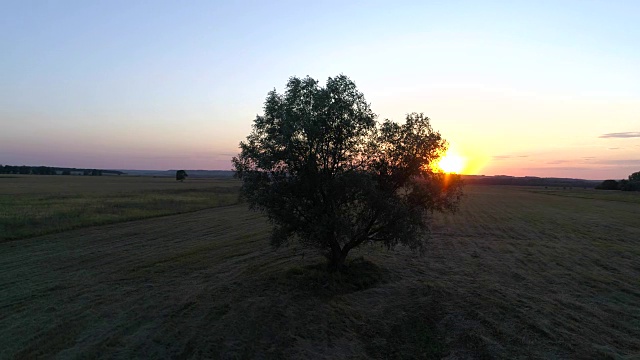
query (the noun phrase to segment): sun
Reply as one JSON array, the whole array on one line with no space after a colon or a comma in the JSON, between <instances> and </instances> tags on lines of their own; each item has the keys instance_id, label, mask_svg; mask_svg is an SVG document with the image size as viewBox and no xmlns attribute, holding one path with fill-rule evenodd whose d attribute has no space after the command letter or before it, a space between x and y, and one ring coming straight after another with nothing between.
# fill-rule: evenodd
<instances>
[{"instance_id":1,"label":"sun","mask_svg":"<svg viewBox=\"0 0 640 360\"><path fill-rule=\"evenodd\" d=\"M438 166L443 172L450 173L455 173L460 174L464 168L465 164L465 158L455 153L448 152L439 160Z\"/></svg>"}]
</instances>

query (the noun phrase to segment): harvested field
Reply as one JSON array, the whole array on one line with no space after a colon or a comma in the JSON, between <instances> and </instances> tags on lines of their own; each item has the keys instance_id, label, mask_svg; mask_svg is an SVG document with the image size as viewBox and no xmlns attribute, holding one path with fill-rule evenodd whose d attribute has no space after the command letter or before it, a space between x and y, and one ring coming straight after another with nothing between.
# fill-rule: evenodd
<instances>
[{"instance_id":1,"label":"harvested field","mask_svg":"<svg viewBox=\"0 0 640 360\"><path fill-rule=\"evenodd\" d=\"M189 213L74 230L0 244L0 358L62 357L141 358L481 358L629 358L640 355L640 207L634 200L600 199L601 193L574 190L543 192L532 188L469 187L460 213L438 217L428 252L421 256L401 248L391 251L372 246L351 253L351 274L329 280L318 268L322 258L293 247L273 251L268 245L268 223L259 214L248 211L243 204L208 209Z\"/></svg>"},{"instance_id":2,"label":"harvested field","mask_svg":"<svg viewBox=\"0 0 640 360\"><path fill-rule=\"evenodd\" d=\"M72 176L22 175L6 175L0 174L0 194L24 196L33 195L46 195L51 197L60 196L97 195L132 194L148 191L161 191L166 190L170 191L187 189L194 190L205 190L213 186L230 187L237 187L238 183L229 179L203 178L189 179L183 182L176 181L175 178L165 177L119 176Z\"/></svg>"},{"instance_id":3,"label":"harvested field","mask_svg":"<svg viewBox=\"0 0 640 360\"><path fill-rule=\"evenodd\" d=\"M20 239L82 227L182 213L208 208L238 203L239 182L226 179L195 179L183 183L171 178L112 176L89 177L85 176L43 176L22 175L18 176L0 176L0 241Z\"/></svg>"}]
</instances>

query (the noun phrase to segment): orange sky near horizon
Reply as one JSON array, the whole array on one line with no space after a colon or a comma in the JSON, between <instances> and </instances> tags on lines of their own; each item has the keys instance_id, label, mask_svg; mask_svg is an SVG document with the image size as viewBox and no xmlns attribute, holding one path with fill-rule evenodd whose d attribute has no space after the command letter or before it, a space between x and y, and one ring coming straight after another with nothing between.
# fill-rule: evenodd
<instances>
[{"instance_id":1,"label":"orange sky near horizon","mask_svg":"<svg viewBox=\"0 0 640 360\"><path fill-rule=\"evenodd\" d=\"M167 2L151 3L116 0L105 2L8 2L0 13L0 123L0 164L115 169L231 169L231 158L239 152L238 145L248 134L269 90L283 91L289 76L311 76L324 84L327 77L344 74L354 81L379 118L402 122L407 113L421 112L431 118L431 124L466 162L462 174L562 177L590 179L621 179L640 169L640 28L640 2L623 0L612 2L569 0L554 2L508 1L465 1L429 2L414 0L351 2L332 0L317 2L222 2L195 0L186 5Z\"/></svg>"}]
</instances>

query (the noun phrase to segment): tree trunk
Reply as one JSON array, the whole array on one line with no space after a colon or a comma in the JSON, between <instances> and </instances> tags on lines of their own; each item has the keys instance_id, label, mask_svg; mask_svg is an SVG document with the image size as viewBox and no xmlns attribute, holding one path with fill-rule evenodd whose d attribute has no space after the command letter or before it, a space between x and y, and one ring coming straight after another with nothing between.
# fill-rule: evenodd
<instances>
[{"instance_id":1,"label":"tree trunk","mask_svg":"<svg viewBox=\"0 0 640 360\"><path fill-rule=\"evenodd\" d=\"M340 249L339 247L336 249L334 248L329 255L328 271L332 273L335 272L340 271L344 268L344 263L348 253L348 249Z\"/></svg>"}]
</instances>

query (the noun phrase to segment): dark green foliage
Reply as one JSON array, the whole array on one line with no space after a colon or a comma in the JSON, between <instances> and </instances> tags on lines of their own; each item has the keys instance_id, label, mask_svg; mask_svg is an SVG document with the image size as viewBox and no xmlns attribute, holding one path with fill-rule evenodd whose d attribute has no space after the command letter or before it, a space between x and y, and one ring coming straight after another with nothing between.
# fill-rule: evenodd
<instances>
[{"instance_id":1,"label":"dark green foliage","mask_svg":"<svg viewBox=\"0 0 640 360\"><path fill-rule=\"evenodd\" d=\"M615 180L605 180L600 184L596 186L596 189L601 190L618 190L618 182Z\"/></svg>"},{"instance_id":2,"label":"dark green foliage","mask_svg":"<svg viewBox=\"0 0 640 360\"><path fill-rule=\"evenodd\" d=\"M86 169L82 171L84 176L102 176L102 170L95 169L89 170L91 169Z\"/></svg>"},{"instance_id":3,"label":"dark green foliage","mask_svg":"<svg viewBox=\"0 0 640 360\"><path fill-rule=\"evenodd\" d=\"M45 175L50 175L55 174L55 172L52 168L43 166L39 166L37 167L32 167L32 174Z\"/></svg>"},{"instance_id":4,"label":"dark green foliage","mask_svg":"<svg viewBox=\"0 0 640 360\"><path fill-rule=\"evenodd\" d=\"M628 180L621 180L619 183L619 189L623 191L640 191L640 171L638 172L632 173L632 174L628 176Z\"/></svg>"},{"instance_id":5,"label":"dark green foliage","mask_svg":"<svg viewBox=\"0 0 640 360\"><path fill-rule=\"evenodd\" d=\"M178 170L176 173L176 180L179 181L184 181L188 176L188 175L185 170Z\"/></svg>"},{"instance_id":6,"label":"dark green foliage","mask_svg":"<svg viewBox=\"0 0 640 360\"><path fill-rule=\"evenodd\" d=\"M619 183L619 189L623 191L640 191L640 181L622 180Z\"/></svg>"},{"instance_id":7,"label":"dark green foliage","mask_svg":"<svg viewBox=\"0 0 640 360\"><path fill-rule=\"evenodd\" d=\"M315 247L327 255L331 272L341 268L349 251L364 243L382 242L389 248L401 242L413 249L421 249L429 235L429 220L433 211L452 211L456 209L462 194L462 186L459 176L435 172L431 167L447 148L446 141L431 127L429 118L419 113L408 114L404 125L387 120L379 125L364 96L345 75L327 79L326 87L322 87L312 78L290 78L284 95L271 90L265 102L264 115L256 117L251 134L240 144L241 152L233 161L237 176L243 180L243 194L252 208L265 211L273 224L272 245L280 246L294 239L309 247Z\"/></svg>"},{"instance_id":8,"label":"dark green foliage","mask_svg":"<svg viewBox=\"0 0 640 360\"><path fill-rule=\"evenodd\" d=\"M628 180L623 179L619 181L611 180L606 180L596 187L596 189L607 190L637 191L640 191L640 172L636 172L628 176Z\"/></svg>"}]
</instances>

